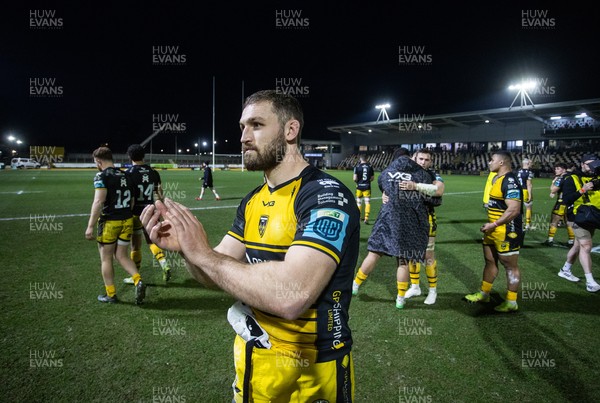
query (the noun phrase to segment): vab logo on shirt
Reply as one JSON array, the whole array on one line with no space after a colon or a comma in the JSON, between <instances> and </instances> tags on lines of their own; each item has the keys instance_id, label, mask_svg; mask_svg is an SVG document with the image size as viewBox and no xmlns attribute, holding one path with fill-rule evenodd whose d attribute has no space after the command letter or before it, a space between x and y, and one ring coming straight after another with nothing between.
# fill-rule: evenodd
<instances>
[{"instance_id":1,"label":"vab logo on shirt","mask_svg":"<svg viewBox=\"0 0 600 403\"><path fill-rule=\"evenodd\" d=\"M259 229L258 227L260 237L262 238L265 232L269 217L268 215L263 215L260 217L259 224Z\"/></svg>"},{"instance_id":2,"label":"vab logo on shirt","mask_svg":"<svg viewBox=\"0 0 600 403\"><path fill-rule=\"evenodd\" d=\"M267 201L269 202L262 201L263 206L268 207L266 206L271 207L273 207L275 205L275 201Z\"/></svg>"}]
</instances>

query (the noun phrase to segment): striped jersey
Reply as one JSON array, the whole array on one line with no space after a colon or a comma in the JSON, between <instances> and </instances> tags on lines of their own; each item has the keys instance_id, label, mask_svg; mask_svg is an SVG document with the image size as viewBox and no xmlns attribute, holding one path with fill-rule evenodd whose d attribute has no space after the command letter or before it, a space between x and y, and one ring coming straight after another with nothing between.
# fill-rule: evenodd
<instances>
[{"instance_id":1,"label":"striped jersey","mask_svg":"<svg viewBox=\"0 0 600 403\"><path fill-rule=\"evenodd\" d=\"M232 227L228 234L246 245L246 260L252 264L268 261L283 261L289 248L294 245L301 245L321 251L337 263L336 271L315 303L296 320L287 320L263 311L253 308L257 321L269 335L272 343L293 344L299 348L317 350L317 361L328 361L347 354L352 344L351 332L348 325L348 311L351 299L351 286L358 257L360 233L358 208L350 190L335 178L309 165L296 177L274 188L265 183L251 192L242 200ZM276 286L280 299L301 291L292 284L282 284Z\"/></svg>"}]
</instances>

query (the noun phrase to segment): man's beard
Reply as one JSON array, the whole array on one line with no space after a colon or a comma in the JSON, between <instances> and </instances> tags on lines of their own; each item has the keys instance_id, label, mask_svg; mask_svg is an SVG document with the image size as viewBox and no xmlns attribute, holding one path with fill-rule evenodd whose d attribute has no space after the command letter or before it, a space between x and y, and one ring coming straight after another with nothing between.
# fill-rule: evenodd
<instances>
[{"instance_id":1,"label":"man's beard","mask_svg":"<svg viewBox=\"0 0 600 403\"><path fill-rule=\"evenodd\" d=\"M255 153L247 154L244 151L244 163L247 169L251 171L267 171L271 170L281 163L285 154L287 144L285 138L283 131L280 131L277 136L275 141L267 145L264 150L261 151L255 148L249 148Z\"/></svg>"}]
</instances>

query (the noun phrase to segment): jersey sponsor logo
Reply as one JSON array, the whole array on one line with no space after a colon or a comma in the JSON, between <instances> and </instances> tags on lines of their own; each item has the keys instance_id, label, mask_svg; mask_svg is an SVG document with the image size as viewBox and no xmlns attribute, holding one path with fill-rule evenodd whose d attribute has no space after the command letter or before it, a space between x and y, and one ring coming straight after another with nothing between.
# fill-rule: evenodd
<instances>
[{"instance_id":1,"label":"jersey sponsor logo","mask_svg":"<svg viewBox=\"0 0 600 403\"><path fill-rule=\"evenodd\" d=\"M310 220L303 232L303 236L314 238L323 242L325 242L333 246L338 250L342 250L344 236L349 220L349 216L346 212L336 209L321 208L323 209L318 209L312 210Z\"/></svg>"},{"instance_id":2,"label":"jersey sponsor logo","mask_svg":"<svg viewBox=\"0 0 600 403\"><path fill-rule=\"evenodd\" d=\"M259 220L259 229L258 227L260 237L262 238L264 235L268 223L269 217L268 215L262 215Z\"/></svg>"},{"instance_id":3,"label":"jersey sponsor logo","mask_svg":"<svg viewBox=\"0 0 600 403\"><path fill-rule=\"evenodd\" d=\"M512 238L512 239L517 238L518 234L514 233L515 232L511 232L507 234L507 237Z\"/></svg>"},{"instance_id":4,"label":"jersey sponsor logo","mask_svg":"<svg viewBox=\"0 0 600 403\"><path fill-rule=\"evenodd\" d=\"M412 181L412 176L410 173L400 172L396 172L394 173L388 172L388 176L389 176L391 180L397 180L408 181Z\"/></svg>"},{"instance_id":5,"label":"jersey sponsor logo","mask_svg":"<svg viewBox=\"0 0 600 403\"><path fill-rule=\"evenodd\" d=\"M341 231L342 226L340 222L335 218L331 217L324 217L317 219L314 225L314 230L316 234L330 241L334 240L338 238Z\"/></svg>"},{"instance_id":6,"label":"jersey sponsor logo","mask_svg":"<svg viewBox=\"0 0 600 403\"><path fill-rule=\"evenodd\" d=\"M263 206L268 207L266 206L271 207L273 207L275 205L275 201L267 201L269 202L262 201Z\"/></svg>"},{"instance_id":7,"label":"jersey sponsor logo","mask_svg":"<svg viewBox=\"0 0 600 403\"><path fill-rule=\"evenodd\" d=\"M506 194L506 199L520 199L520 193L518 189L511 189L513 190L508 190Z\"/></svg>"},{"instance_id":8,"label":"jersey sponsor logo","mask_svg":"<svg viewBox=\"0 0 600 403\"><path fill-rule=\"evenodd\" d=\"M340 184L336 180L330 179L319 179L318 182L320 185L326 188L333 187L339 188Z\"/></svg>"}]
</instances>

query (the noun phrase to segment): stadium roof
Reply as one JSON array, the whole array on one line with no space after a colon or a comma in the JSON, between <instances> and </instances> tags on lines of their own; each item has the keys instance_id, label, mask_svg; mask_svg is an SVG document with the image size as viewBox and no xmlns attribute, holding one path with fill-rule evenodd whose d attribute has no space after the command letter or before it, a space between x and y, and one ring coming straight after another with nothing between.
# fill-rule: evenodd
<instances>
[{"instance_id":1,"label":"stadium roof","mask_svg":"<svg viewBox=\"0 0 600 403\"><path fill-rule=\"evenodd\" d=\"M554 116L571 117L584 112L590 117L596 120L600 120L600 98L590 99L521 106L517 106L476 111L423 116L419 116L419 123L432 125L430 127L441 129L447 127L462 127L466 128L482 124L487 120L491 123L499 124L518 123L528 121L536 121L542 123L550 122L550 117ZM362 135L377 134L387 134L398 133L400 125L406 118L402 117L397 119L375 121L334 126L329 126L328 130L344 135L349 133Z\"/></svg>"}]
</instances>

